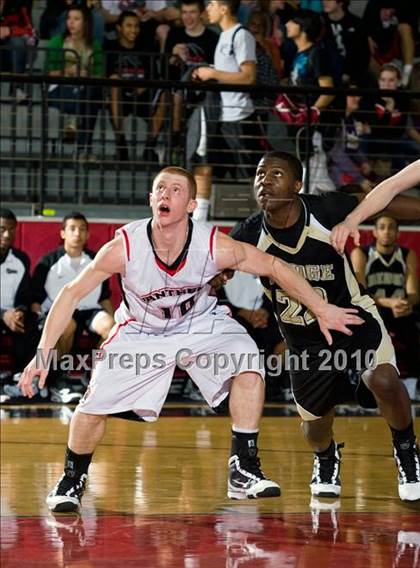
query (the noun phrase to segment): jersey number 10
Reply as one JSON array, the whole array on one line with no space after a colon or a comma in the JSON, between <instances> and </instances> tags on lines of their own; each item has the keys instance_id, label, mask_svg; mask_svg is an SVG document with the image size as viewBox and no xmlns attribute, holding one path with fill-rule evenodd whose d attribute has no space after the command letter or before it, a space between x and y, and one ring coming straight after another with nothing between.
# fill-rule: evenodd
<instances>
[{"instance_id":1,"label":"jersey number 10","mask_svg":"<svg viewBox=\"0 0 420 568\"><path fill-rule=\"evenodd\" d=\"M161 307L163 314L165 319L177 319L182 317L186 315L191 309L194 305L196 300L192 297L180 303L173 306Z\"/></svg>"}]
</instances>

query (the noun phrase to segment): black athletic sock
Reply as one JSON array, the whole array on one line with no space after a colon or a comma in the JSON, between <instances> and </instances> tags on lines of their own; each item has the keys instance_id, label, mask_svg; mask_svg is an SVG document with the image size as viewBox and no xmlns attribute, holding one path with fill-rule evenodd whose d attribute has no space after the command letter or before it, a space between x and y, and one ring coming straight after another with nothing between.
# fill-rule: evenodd
<instances>
[{"instance_id":1,"label":"black athletic sock","mask_svg":"<svg viewBox=\"0 0 420 568\"><path fill-rule=\"evenodd\" d=\"M315 452L316 455L321 458L326 457L330 457L334 456L335 452L335 443L333 439L332 440L328 448L322 452Z\"/></svg>"},{"instance_id":2,"label":"black athletic sock","mask_svg":"<svg viewBox=\"0 0 420 568\"><path fill-rule=\"evenodd\" d=\"M92 459L93 453L89 454L78 454L74 452L68 447L67 447L66 451L64 469L66 476L71 477L80 476L83 474L87 474L90 463Z\"/></svg>"},{"instance_id":3,"label":"black athletic sock","mask_svg":"<svg viewBox=\"0 0 420 568\"><path fill-rule=\"evenodd\" d=\"M402 430L397 430L391 427L390 427L392 435L394 445L399 446L405 443L409 442L413 442L415 439L415 435L413 427L413 422L411 421L409 425L406 429Z\"/></svg>"},{"instance_id":4,"label":"black athletic sock","mask_svg":"<svg viewBox=\"0 0 420 568\"><path fill-rule=\"evenodd\" d=\"M256 457L258 450L257 446L258 432L248 433L238 432L232 429L232 437L231 452L231 456L236 455L240 457Z\"/></svg>"}]
</instances>

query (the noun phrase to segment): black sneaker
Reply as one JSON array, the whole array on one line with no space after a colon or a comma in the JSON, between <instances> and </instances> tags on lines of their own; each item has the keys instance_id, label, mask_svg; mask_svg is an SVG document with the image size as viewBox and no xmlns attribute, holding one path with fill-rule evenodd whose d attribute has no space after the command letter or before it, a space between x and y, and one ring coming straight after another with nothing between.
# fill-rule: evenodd
<instances>
[{"instance_id":1,"label":"black sneaker","mask_svg":"<svg viewBox=\"0 0 420 568\"><path fill-rule=\"evenodd\" d=\"M314 464L312 477L310 485L311 494L318 497L328 497L337 498L341 493L340 469L341 455L340 450L345 444L336 444L334 441L334 452L329 455L321 457L316 454L314 456Z\"/></svg>"},{"instance_id":2,"label":"black sneaker","mask_svg":"<svg viewBox=\"0 0 420 568\"><path fill-rule=\"evenodd\" d=\"M279 485L273 481L266 478L260 468L260 460L257 456L253 457L250 456L240 459L238 455L233 455L229 460L228 497L231 499L248 499L280 496L281 492Z\"/></svg>"},{"instance_id":3,"label":"black sneaker","mask_svg":"<svg viewBox=\"0 0 420 568\"><path fill-rule=\"evenodd\" d=\"M398 490L400 499L404 501L420 501L420 466L419 449L415 440L399 443L398 446L394 443L394 456L398 471Z\"/></svg>"},{"instance_id":4,"label":"black sneaker","mask_svg":"<svg viewBox=\"0 0 420 568\"><path fill-rule=\"evenodd\" d=\"M70 477L64 472L55 487L49 494L46 499L46 503L51 511L63 513L78 512L81 507L81 500L84 493L87 478L87 474L77 475Z\"/></svg>"}]
</instances>

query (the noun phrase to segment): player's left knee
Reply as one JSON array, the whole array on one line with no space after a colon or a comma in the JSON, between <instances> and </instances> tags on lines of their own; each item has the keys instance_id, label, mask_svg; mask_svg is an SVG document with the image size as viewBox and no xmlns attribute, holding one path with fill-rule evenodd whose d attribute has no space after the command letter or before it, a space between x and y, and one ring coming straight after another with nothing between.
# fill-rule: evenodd
<instances>
[{"instance_id":1,"label":"player's left knee","mask_svg":"<svg viewBox=\"0 0 420 568\"><path fill-rule=\"evenodd\" d=\"M385 365L380 365L364 380L371 391L379 396L389 396L397 392L402 387L396 370L392 365L384 364Z\"/></svg>"}]
</instances>

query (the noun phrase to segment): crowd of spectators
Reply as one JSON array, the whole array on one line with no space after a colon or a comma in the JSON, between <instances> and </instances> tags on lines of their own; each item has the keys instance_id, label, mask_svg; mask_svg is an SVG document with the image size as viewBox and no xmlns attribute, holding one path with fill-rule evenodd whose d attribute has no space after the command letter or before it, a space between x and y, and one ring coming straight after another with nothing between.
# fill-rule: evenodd
<instances>
[{"instance_id":1,"label":"crowd of spectators","mask_svg":"<svg viewBox=\"0 0 420 568\"><path fill-rule=\"evenodd\" d=\"M408 99L400 96L402 89L416 86L415 57L419 48L419 6L407 0L367 0L362 19L354 14L349 0L300 1L296 0L214 0L205 4L203 0L53 0L48 0L36 29L31 20L32 0L0 0L0 71L31 72L36 61L39 40L47 51L42 70L50 75L107 77L132 79L167 78L242 84L313 86L348 86L389 88L397 90L395 98L360 101L349 116L347 101L328 95L310 95L310 111L305 107L303 96L283 97L276 103L277 114L287 125L288 137L294 141L303 124L333 139L338 130L344 137L341 147L346 154L356 143L368 158L385 158L394 170L419 151L420 137L414 99L411 108ZM185 102L182 93L157 92L141 88L113 88L106 92L99 87L50 85L49 104L61 110L66 117L62 140L76 143L74 155L84 161L94 160L92 138L98 112L105 100L115 137L116 157L120 162L131 159L124 125L126 116L139 116L147 121L147 139L142 158L153 164L160 160L155 148L166 117L171 125L171 143L175 151L166 160L178 155L182 147L192 147L190 165L196 165L199 194L208 197L213 164L222 162L217 178L233 170L222 163L232 165L242 156L233 178L249 177L244 162L253 166L262 144L245 142L249 137L263 140L263 150L267 149L264 128L274 103L268 94L221 93L221 103L213 113L213 126L208 116L205 142L202 131L195 142L181 137L190 112L201 103L207 109L202 96L189 95ZM349 165L357 184L365 177L366 163L350 154ZM21 86L13 91L18 103L27 102L28 95ZM194 115L202 127L206 119L202 110ZM331 170L337 159L336 144L331 159ZM220 151L220 139L226 141L224 155ZM328 153L332 146L326 139L323 149ZM248 143L251 154L239 151ZM304 158L304 148L298 144L300 155ZM362 129L353 126L361 122Z\"/></svg>"},{"instance_id":2,"label":"crowd of spectators","mask_svg":"<svg viewBox=\"0 0 420 568\"><path fill-rule=\"evenodd\" d=\"M326 0L315 2L292 0L235 0L230 2L241 26L259 26L259 43L271 57L279 74L284 77L290 77L293 62L297 49L287 23L293 21L298 13L313 14L319 16L319 22L312 25L314 42L322 46L335 85L352 82L362 85L373 85L382 65L396 60L401 64L402 86L408 86L412 72L418 38L419 7L407 0L366 0L363 17L359 18L351 12L351 0ZM1 16L1 44L11 46L12 61L6 57L2 64L4 68L12 69L17 73L24 73L26 68L25 47L37 45L38 39L47 40L67 35L68 29L67 18L69 8L77 7L89 11L91 18L89 34L94 41L106 51L108 41L117 38L117 24L122 13L129 11L137 16L141 30L141 41L137 47L148 52L171 50L176 45L188 45L190 39L200 34L188 27L182 16L182 5L198 5L202 25L208 28L209 20L202 1L159 0L47 0L36 30L31 20L32 0L2 0L0 4ZM180 29L183 25L187 27L186 37ZM211 38L205 48L211 48ZM255 19L254 13L258 14L258 24ZM57 38L52 45L57 48ZM204 43L209 35L202 37ZM178 48L177 55L183 56Z\"/></svg>"}]
</instances>

